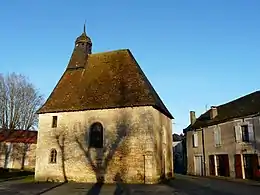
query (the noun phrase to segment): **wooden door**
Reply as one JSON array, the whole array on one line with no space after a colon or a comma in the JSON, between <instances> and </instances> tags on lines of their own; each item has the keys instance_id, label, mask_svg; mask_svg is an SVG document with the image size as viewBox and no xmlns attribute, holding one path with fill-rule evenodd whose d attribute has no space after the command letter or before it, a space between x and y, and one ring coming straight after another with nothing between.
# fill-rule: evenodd
<instances>
[{"instance_id":1,"label":"wooden door","mask_svg":"<svg viewBox=\"0 0 260 195\"><path fill-rule=\"evenodd\" d=\"M209 165L210 175L216 176L214 175L216 175L215 170L215 164L214 159L214 155L210 155L209 158Z\"/></svg>"},{"instance_id":2,"label":"wooden door","mask_svg":"<svg viewBox=\"0 0 260 195\"><path fill-rule=\"evenodd\" d=\"M235 157L235 168L236 178L243 178L242 174L242 170L241 155L240 154L236 154Z\"/></svg>"},{"instance_id":3,"label":"wooden door","mask_svg":"<svg viewBox=\"0 0 260 195\"><path fill-rule=\"evenodd\" d=\"M252 162L253 170L254 175L253 176L254 179L258 179L258 168L259 164L258 159L258 155L257 154L253 154Z\"/></svg>"},{"instance_id":4,"label":"wooden door","mask_svg":"<svg viewBox=\"0 0 260 195\"><path fill-rule=\"evenodd\" d=\"M195 167L195 175L202 176L203 171L202 170L203 166L202 168L202 156L195 156L195 163L194 161Z\"/></svg>"}]
</instances>

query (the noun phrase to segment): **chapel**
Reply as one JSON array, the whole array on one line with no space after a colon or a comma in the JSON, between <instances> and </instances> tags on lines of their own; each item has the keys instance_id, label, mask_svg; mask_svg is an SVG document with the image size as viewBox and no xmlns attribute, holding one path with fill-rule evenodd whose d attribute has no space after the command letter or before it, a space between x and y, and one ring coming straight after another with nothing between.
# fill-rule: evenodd
<instances>
[{"instance_id":1,"label":"chapel","mask_svg":"<svg viewBox=\"0 0 260 195\"><path fill-rule=\"evenodd\" d=\"M36 156L35 178L38 182L47 180L58 181L94 182L114 183L118 178L127 183L158 183L163 177L173 177L172 130L172 121L173 117L156 92L129 49L123 49L98 53L92 53L92 41L86 33L85 26L81 35L76 38L73 52L65 70L52 92L42 107L38 110L39 120Z\"/></svg>"}]
</instances>

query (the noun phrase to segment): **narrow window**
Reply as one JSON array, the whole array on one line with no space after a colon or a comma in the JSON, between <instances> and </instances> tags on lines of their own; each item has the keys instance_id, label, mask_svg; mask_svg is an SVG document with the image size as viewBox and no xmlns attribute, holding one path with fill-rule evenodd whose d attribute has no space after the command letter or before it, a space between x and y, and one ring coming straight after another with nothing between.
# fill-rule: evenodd
<instances>
[{"instance_id":1,"label":"narrow window","mask_svg":"<svg viewBox=\"0 0 260 195\"><path fill-rule=\"evenodd\" d=\"M58 117L57 116L53 116L52 119L52 128L56 128L57 127L57 123Z\"/></svg>"},{"instance_id":2,"label":"narrow window","mask_svg":"<svg viewBox=\"0 0 260 195\"><path fill-rule=\"evenodd\" d=\"M243 125L241 126L242 132L242 141L245 142L249 142L249 136L248 125Z\"/></svg>"},{"instance_id":3,"label":"narrow window","mask_svg":"<svg viewBox=\"0 0 260 195\"><path fill-rule=\"evenodd\" d=\"M92 124L90 128L89 137L89 147L96 148L103 148L103 127L101 123L95 122L97 123Z\"/></svg>"},{"instance_id":4,"label":"narrow window","mask_svg":"<svg viewBox=\"0 0 260 195\"><path fill-rule=\"evenodd\" d=\"M57 153L56 149L52 149L50 155L50 163L56 163L57 161Z\"/></svg>"}]
</instances>

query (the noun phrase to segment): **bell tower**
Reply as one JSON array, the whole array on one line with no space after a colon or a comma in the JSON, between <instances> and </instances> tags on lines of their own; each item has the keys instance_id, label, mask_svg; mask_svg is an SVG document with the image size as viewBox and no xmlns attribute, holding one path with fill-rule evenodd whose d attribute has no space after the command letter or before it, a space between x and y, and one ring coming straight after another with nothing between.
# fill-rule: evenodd
<instances>
[{"instance_id":1,"label":"bell tower","mask_svg":"<svg viewBox=\"0 0 260 195\"><path fill-rule=\"evenodd\" d=\"M87 62L88 56L89 55L92 53L92 43L91 39L87 36L86 31L86 27L84 23L83 33L80 36L76 38L75 43L74 49L68 65L67 68L67 69L71 69L84 68Z\"/></svg>"},{"instance_id":2,"label":"bell tower","mask_svg":"<svg viewBox=\"0 0 260 195\"><path fill-rule=\"evenodd\" d=\"M92 44L91 39L87 36L86 31L86 27L84 23L83 33L76 39L75 44L75 48L79 48L83 50L85 50L83 51L87 53L85 54L91 54L92 52Z\"/></svg>"}]
</instances>

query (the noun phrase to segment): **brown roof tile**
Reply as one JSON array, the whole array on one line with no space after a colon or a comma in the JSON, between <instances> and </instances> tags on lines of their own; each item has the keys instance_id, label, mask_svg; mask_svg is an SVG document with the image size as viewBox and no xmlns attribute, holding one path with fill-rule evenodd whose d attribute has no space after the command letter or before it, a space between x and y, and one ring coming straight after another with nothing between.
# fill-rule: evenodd
<instances>
[{"instance_id":1,"label":"brown roof tile","mask_svg":"<svg viewBox=\"0 0 260 195\"><path fill-rule=\"evenodd\" d=\"M75 111L97 109L102 109L124 107L143 106L147 106L149 105L154 107L170 118L173 118L148 80L141 69L129 50L118 50L114 51L94 54L89 54L84 67L76 68L73 69L68 67L61 78L53 91L43 106L39 109L38 113L44 113L70 111ZM81 54L71 54L76 56Z\"/></svg>"},{"instance_id":2,"label":"brown roof tile","mask_svg":"<svg viewBox=\"0 0 260 195\"><path fill-rule=\"evenodd\" d=\"M0 142L4 142L21 143L32 143L36 144L37 142L37 136L38 132L37 131L25 130L6 130L0 129Z\"/></svg>"},{"instance_id":3,"label":"brown roof tile","mask_svg":"<svg viewBox=\"0 0 260 195\"><path fill-rule=\"evenodd\" d=\"M218 114L217 115L214 119L210 119L210 110L209 110L201 115L196 121L193 125L189 125L184 131L201 128L225 122L232 119L239 118L243 117L260 113L260 91L257 91L252 93L222 105L218 106L217 105L217 110Z\"/></svg>"}]
</instances>

